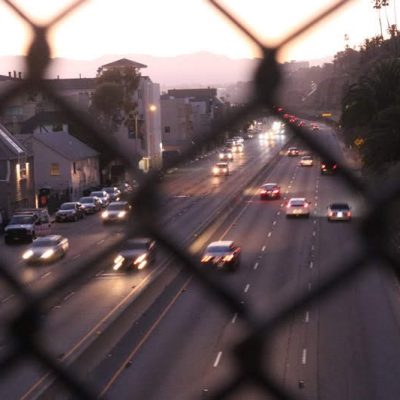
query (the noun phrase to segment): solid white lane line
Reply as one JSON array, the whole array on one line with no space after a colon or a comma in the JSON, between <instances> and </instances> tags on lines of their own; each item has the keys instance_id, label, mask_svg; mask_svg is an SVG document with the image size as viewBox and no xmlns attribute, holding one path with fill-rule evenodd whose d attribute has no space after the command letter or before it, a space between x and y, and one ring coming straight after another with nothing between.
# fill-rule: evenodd
<instances>
[{"instance_id":1,"label":"solid white lane line","mask_svg":"<svg viewBox=\"0 0 400 400\"><path fill-rule=\"evenodd\" d=\"M311 261L309 265L309 268L312 269L313 267L313 262Z\"/></svg>"},{"instance_id":2,"label":"solid white lane line","mask_svg":"<svg viewBox=\"0 0 400 400\"><path fill-rule=\"evenodd\" d=\"M265 245L264 245L261 250L263 253L265 251L266 247Z\"/></svg>"},{"instance_id":3,"label":"solid white lane line","mask_svg":"<svg viewBox=\"0 0 400 400\"><path fill-rule=\"evenodd\" d=\"M302 365L306 365L307 361L307 349L304 348L302 352Z\"/></svg>"},{"instance_id":4,"label":"solid white lane line","mask_svg":"<svg viewBox=\"0 0 400 400\"><path fill-rule=\"evenodd\" d=\"M65 296L63 300L66 301L74 295L76 293L73 291L71 292L67 295Z\"/></svg>"},{"instance_id":5,"label":"solid white lane line","mask_svg":"<svg viewBox=\"0 0 400 400\"><path fill-rule=\"evenodd\" d=\"M232 324L236 324L235 323L237 319L238 315L239 314L235 313L231 321Z\"/></svg>"},{"instance_id":6,"label":"solid white lane line","mask_svg":"<svg viewBox=\"0 0 400 400\"><path fill-rule=\"evenodd\" d=\"M269 232L267 236L268 238L271 237L272 233L273 232Z\"/></svg>"},{"instance_id":7,"label":"solid white lane line","mask_svg":"<svg viewBox=\"0 0 400 400\"><path fill-rule=\"evenodd\" d=\"M310 316L309 311L307 311L305 317L305 323L309 323L310 319Z\"/></svg>"},{"instance_id":8,"label":"solid white lane line","mask_svg":"<svg viewBox=\"0 0 400 400\"><path fill-rule=\"evenodd\" d=\"M42 279L43 279L51 275L52 273L52 271L48 271L48 272L44 274L39 278Z\"/></svg>"},{"instance_id":9,"label":"solid white lane line","mask_svg":"<svg viewBox=\"0 0 400 400\"><path fill-rule=\"evenodd\" d=\"M220 361L222 355L222 351L220 351L217 355L217 356L213 365L213 366L215 369L218 365Z\"/></svg>"},{"instance_id":10,"label":"solid white lane line","mask_svg":"<svg viewBox=\"0 0 400 400\"><path fill-rule=\"evenodd\" d=\"M244 290L245 293L247 293L250 287L250 284L247 284Z\"/></svg>"},{"instance_id":11,"label":"solid white lane line","mask_svg":"<svg viewBox=\"0 0 400 400\"><path fill-rule=\"evenodd\" d=\"M273 225L276 225L277 221L273 221Z\"/></svg>"},{"instance_id":12,"label":"solid white lane line","mask_svg":"<svg viewBox=\"0 0 400 400\"><path fill-rule=\"evenodd\" d=\"M1 300L1 303L5 303L12 299L14 296L14 294L12 294L7 297Z\"/></svg>"},{"instance_id":13,"label":"solid white lane line","mask_svg":"<svg viewBox=\"0 0 400 400\"><path fill-rule=\"evenodd\" d=\"M254 265L253 269L254 268L255 271L258 267L259 263L257 261Z\"/></svg>"}]
</instances>

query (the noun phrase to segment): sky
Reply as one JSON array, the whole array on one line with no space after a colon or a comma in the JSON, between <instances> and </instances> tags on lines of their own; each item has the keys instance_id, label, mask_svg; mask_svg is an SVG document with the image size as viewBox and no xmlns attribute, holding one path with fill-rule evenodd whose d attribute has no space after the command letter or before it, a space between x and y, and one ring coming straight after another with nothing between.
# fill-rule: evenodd
<instances>
[{"instance_id":1,"label":"sky","mask_svg":"<svg viewBox=\"0 0 400 400\"><path fill-rule=\"evenodd\" d=\"M51 31L52 57L63 57L81 60L94 59L107 54L144 54L156 56L173 56L203 51L224 55L234 58L252 58L260 55L260 51L206 0L88 0L64 20L60 21ZM348 44L353 47L362 43L363 39L379 33L378 15L371 0L352 0L326 21L322 22L311 31L285 47L279 54L280 61L297 60L310 60L331 56L345 48L345 34L349 36ZM291 32L300 24L336 2L331 0L220 0L219 3L227 7L266 45L273 46L283 37ZM0 55L25 55L30 41L30 30L27 24L1 0L0 5L0 32L1 38ZM9 0L19 7L36 22L44 23L74 1L58 0ZM387 20L391 23L395 22L394 10L395 0L390 0L390 5L381 12L384 31L387 27Z\"/></svg>"}]
</instances>

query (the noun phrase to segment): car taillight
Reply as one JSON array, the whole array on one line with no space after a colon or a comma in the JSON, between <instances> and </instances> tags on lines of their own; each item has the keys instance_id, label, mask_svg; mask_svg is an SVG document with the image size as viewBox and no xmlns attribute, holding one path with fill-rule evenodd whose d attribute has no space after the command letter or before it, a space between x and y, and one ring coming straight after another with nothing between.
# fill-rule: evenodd
<instances>
[{"instance_id":1,"label":"car taillight","mask_svg":"<svg viewBox=\"0 0 400 400\"><path fill-rule=\"evenodd\" d=\"M310 204L306 203L305 202L304 207L308 207L309 205Z\"/></svg>"},{"instance_id":2,"label":"car taillight","mask_svg":"<svg viewBox=\"0 0 400 400\"><path fill-rule=\"evenodd\" d=\"M260 192L261 194L265 194L267 191L265 189L261 189Z\"/></svg>"},{"instance_id":3,"label":"car taillight","mask_svg":"<svg viewBox=\"0 0 400 400\"><path fill-rule=\"evenodd\" d=\"M235 257L231 254L229 255L227 255L223 257L223 261L226 262L230 261Z\"/></svg>"},{"instance_id":4,"label":"car taillight","mask_svg":"<svg viewBox=\"0 0 400 400\"><path fill-rule=\"evenodd\" d=\"M348 217L352 217L350 216L352 215L350 211L348 211L347 214Z\"/></svg>"},{"instance_id":5,"label":"car taillight","mask_svg":"<svg viewBox=\"0 0 400 400\"><path fill-rule=\"evenodd\" d=\"M333 212L331 211L330 210L328 215L330 216L333 216Z\"/></svg>"},{"instance_id":6,"label":"car taillight","mask_svg":"<svg viewBox=\"0 0 400 400\"><path fill-rule=\"evenodd\" d=\"M275 194L279 193L279 190L273 190L274 195Z\"/></svg>"},{"instance_id":7,"label":"car taillight","mask_svg":"<svg viewBox=\"0 0 400 400\"><path fill-rule=\"evenodd\" d=\"M333 169L336 169L337 168L336 163L334 166L333 164Z\"/></svg>"}]
</instances>

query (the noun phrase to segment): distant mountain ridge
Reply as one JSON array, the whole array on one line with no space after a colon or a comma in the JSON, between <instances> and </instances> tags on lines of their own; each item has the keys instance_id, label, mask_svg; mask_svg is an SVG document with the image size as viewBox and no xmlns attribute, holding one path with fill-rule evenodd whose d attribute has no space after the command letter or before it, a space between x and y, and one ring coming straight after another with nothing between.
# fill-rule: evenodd
<instances>
[{"instance_id":1,"label":"distant mountain ridge","mask_svg":"<svg viewBox=\"0 0 400 400\"><path fill-rule=\"evenodd\" d=\"M144 64L148 67L141 70L142 75L150 77L153 82L160 83L162 88L202 87L232 84L241 81L250 81L253 73L258 64L259 59L232 59L226 56L203 52L170 57L161 57L139 54L107 55L91 60L78 60L63 58L54 58L48 69L47 77L54 79L58 77L62 79L71 78L86 78L95 77L99 67L103 65L122 58L127 58ZM25 73L24 56L0 56L0 74L5 75L16 70L17 77L19 72ZM310 65L318 65L315 63L310 61Z\"/></svg>"}]
</instances>

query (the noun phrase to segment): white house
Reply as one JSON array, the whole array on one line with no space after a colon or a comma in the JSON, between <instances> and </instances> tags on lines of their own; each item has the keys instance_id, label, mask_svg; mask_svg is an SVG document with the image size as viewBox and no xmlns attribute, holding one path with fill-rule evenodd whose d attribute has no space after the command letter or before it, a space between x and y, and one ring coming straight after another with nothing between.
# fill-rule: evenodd
<instances>
[{"instance_id":1,"label":"white house","mask_svg":"<svg viewBox=\"0 0 400 400\"><path fill-rule=\"evenodd\" d=\"M71 200L76 200L81 197L84 190L100 184L99 158L99 154L94 150L71 135L65 132L36 132L32 134L22 134L16 135L19 139L27 148L31 150L34 156L34 167L35 189L37 194L40 188L50 187L55 193L68 193Z\"/></svg>"}]
</instances>

